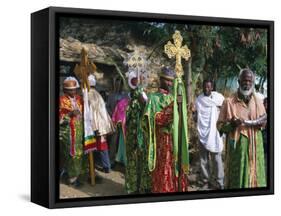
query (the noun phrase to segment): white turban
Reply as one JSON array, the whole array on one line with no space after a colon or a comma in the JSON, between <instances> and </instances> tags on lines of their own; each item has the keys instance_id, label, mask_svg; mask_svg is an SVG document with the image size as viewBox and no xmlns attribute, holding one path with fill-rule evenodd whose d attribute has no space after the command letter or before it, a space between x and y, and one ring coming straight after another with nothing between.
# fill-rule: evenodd
<instances>
[{"instance_id":1,"label":"white turban","mask_svg":"<svg viewBox=\"0 0 281 216\"><path fill-rule=\"evenodd\" d=\"M73 89L81 87L80 86L78 80L74 77L70 76L66 78L63 83L64 84L64 88L69 89ZM76 82L76 86L68 86L67 83L71 81L75 81Z\"/></svg>"},{"instance_id":2,"label":"white turban","mask_svg":"<svg viewBox=\"0 0 281 216\"><path fill-rule=\"evenodd\" d=\"M95 86L96 84L96 80L94 75L90 74L88 77L89 85L91 86Z\"/></svg>"},{"instance_id":3,"label":"white turban","mask_svg":"<svg viewBox=\"0 0 281 216\"><path fill-rule=\"evenodd\" d=\"M129 71L128 79L128 83L130 87L130 88L134 89L138 88L136 87L138 86L132 83L132 79L136 79L137 77L137 73L135 71L131 71L130 73Z\"/></svg>"}]
</instances>

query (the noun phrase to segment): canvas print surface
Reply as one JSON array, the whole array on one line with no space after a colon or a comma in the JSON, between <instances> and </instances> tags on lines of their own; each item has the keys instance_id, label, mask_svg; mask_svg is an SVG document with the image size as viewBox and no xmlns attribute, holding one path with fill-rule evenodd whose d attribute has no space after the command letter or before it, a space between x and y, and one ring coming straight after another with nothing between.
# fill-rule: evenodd
<instances>
[{"instance_id":1,"label":"canvas print surface","mask_svg":"<svg viewBox=\"0 0 281 216\"><path fill-rule=\"evenodd\" d=\"M229 189L261 188L267 186L267 125L268 29L240 26L214 25L130 20L95 17L61 17L59 19L59 96L58 100L59 126L59 199L117 196L135 194L169 194L177 192L217 191Z\"/></svg>"}]
</instances>

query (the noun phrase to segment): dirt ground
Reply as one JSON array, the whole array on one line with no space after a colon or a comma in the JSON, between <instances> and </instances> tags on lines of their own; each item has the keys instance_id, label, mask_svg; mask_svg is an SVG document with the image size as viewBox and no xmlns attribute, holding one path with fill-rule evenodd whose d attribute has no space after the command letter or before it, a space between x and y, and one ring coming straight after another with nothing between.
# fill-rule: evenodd
<instances>
[{"instance_id":1,"label":"dirt ground","mask_svg":"<svg viewBox=\"0 0 281 216\"><path fill-rule=\"evenodd\" d=\"M73 187L63 183L60 183L60 198L63 199L71 198L86 197L112 196L117 195L125 195L126 193L124 185L125 183L124 168L119 165L112 169L110 173L106 173L96 170L96 175L98 176L98 180L95 186L90 185L87 180L84 180L82 186L78 188ZM192 191L209 190L208 186L204 185L203 186L199 185L199 164L194 164L190 169L190 174L188 175L189 183L188 191Z\"/></svg>"},{"instance_id":2,"label":"dirt ground","mask_svg":"<svg viewBox=\"0 0 281 216\"><path fill-rule=\"evenodd\" d=\"M125 195L126 193L124 186L125 183L124 170L125 169L120 166L119 166L114 169L112 169L110 173L105 173L100 171L96 169L95 173L97 177L96 181L96 185L92 186L87 179L83 179L85 180L81 182L84 184L81 187L77 188L68 185L63 183L60 183L60 197L61 199L68 198L89 197L108 196L121 195Z\"/></svg>"}]
</instances>

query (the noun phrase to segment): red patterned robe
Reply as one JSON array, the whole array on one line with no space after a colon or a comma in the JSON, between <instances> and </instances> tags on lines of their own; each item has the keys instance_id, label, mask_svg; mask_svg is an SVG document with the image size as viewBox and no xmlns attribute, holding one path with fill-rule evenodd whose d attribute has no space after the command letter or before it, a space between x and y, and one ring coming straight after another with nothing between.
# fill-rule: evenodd
<instances>
[{"instance_id":1,"label":"red patterned robe","mask_svg":"<svg viewBox=\"0 0 281 216\"><path fill-rule=\"evenodd\" d=\"M163 103L163 107L161 111L152 112L150 113L156 117L154 118L155 122L156 148L156 162L154 170L152 172L152 192L155 193L178 192L178 178L175 174L175 170L174 166L173 155L172 126L173 122L173 100L166 90L160 89L158 93L154 94L154 96L149 98L156 101L156 103ZM181 192L187 191L187 178L182 171L180 176L181 184Z\"/></svg>"},{"instance_id":2,"label":"red patterned robe","mask_svg":"<svg viewBox=\"0 0 281 216\"><path fill-rule=\"evenodd\" d=\"M60 138L60 159L61 167L67 170L69 177L77 177L84 171L82 165L84 148L83 141L83 121L82 117L83 107L83 102L81 96L75 95L74 99L66 95L62 95L59 100L59 110L60 130L59 134ZM80 115L73 116L69 117L69 113L74 110L80 110Z\"/></svg>"},{"instance_id":3,"label":"red patterned robe","mask_svg":"<svg viewBox=\"0 0 281 216\"><path fill-rule=\"evenodd\" d=\"M76 144L78 139L81 143L82 145L82 121L83 103L82 99L79 95L75 95L74 98L70 98L69 96L65 95L61 96L60 95L59 115L60 123L67 122L70 130L70 154L71 156L75 156L77 149ZM70 117L67 115L71 112L76 109L80 111L80 115L76 116ZM73 100L73 102L70 101Z\"/></svg>"}]
</instances>

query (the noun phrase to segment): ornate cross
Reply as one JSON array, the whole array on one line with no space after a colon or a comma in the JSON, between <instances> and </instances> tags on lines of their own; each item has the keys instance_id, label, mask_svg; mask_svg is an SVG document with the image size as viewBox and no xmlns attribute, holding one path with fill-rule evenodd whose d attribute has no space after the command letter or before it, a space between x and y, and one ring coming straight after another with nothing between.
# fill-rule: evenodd
<instances>
[{"instance_id":1,"label":"ornate cross","mask_svg":"<svg viewBox=\"0 0 281 216\"><path fill-rule=\"evenodd\" d=\"M96 71L96 65L90 61L89 62L88 54L85 48L83 47L81 51L81 60L80 64L76 64L74 70L75 75L81 80L81 88L83 91L84 109L83 113L84 117L84 143L86 146L86 139L88 143L91 140L90 145L92 145L96 142L93 138L89 138L89 137L94 136L94 132L91 127L90 119L90 115L92 115L89 110L90 110L88 100L88 96L87 92L90 90L90 84L89 86L88 76ZM93 154L90 150L88 155L89 163L89 172L91 180L91 185L95 186L95 175L94 162L94 158Z\"/></svg>"},{"instance_id":2,"label":"ornate cross","mask_svg":"<svg viewBox=\"0 0 281 216\"><path fill-rule=\"evenodd\" d=\"M96 71L96 66L94 63L90 62L88 58L88 54L85 48L83 47L81 51L81 61L79 65L77 64L75 65L74 72L79 79L81 80L82 84L82 86L81 87L85 89L86 87L89 91L90 88L88 80L88 76Z\"/></svg>"},{"instance_id":3,"label":"ornate cross","mask_svg":"<svg viewBox=\"0 0 281 216\"><path fill-rule=\"evenodd\" d=\"M135 52L130 58L127 63L129 67L131 67L138 70L143 68L145 64L145 60L144 59L139 53Z\"/></svg>"},{"instance_id":4,"label":"ornate cross","mask_svg":"<svg viewBox=\"0 0 281 216\"><path fill-rule=\"evenodd\" d=\"M187 61L190 57L191 56L191 52L190 51L186 45L182 46L182 43L183 39L179 31L177 29L173 35L174 44L172 44L169 40L168 42L164 47L164 51L168 56L169 58L176 57L176 63L175 68L176 76L178 77L182 77L183 73L183 68L181 62L181 58L183 58Z\"/></svg>"},{"instance_id":5,"label":"ornate cross","mask_svg":"<svg viewBox=\"0 0 281 216\"><path fill-rule=\"evenodd\" d=\"M143 55L144 54L141 54L137 51L135 51L129 58L127 62L125 63L128 65L129 69L129 71L136 71L137 75L138 83L142 85L144 80L144 78L145 80L147 75L146 68L146 63L147 63Z\"/></svg>"}]
</instances>

